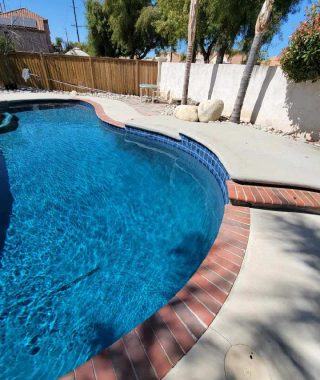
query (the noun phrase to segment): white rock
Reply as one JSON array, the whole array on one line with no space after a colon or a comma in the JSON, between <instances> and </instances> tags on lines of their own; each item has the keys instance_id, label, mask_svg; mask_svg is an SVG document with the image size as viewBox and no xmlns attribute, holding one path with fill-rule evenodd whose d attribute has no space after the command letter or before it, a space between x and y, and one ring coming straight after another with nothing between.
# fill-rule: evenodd
<instances>
[{"instance_id":1,"label":"white rock","mask_svg":"<svg viewBox=\"0 0 320 380\"><path fill-rule=\"evenodd\" d=\"M207 100L200 103L198 111L198 114L200 122L205 122L214 121L218 120L221 116L224 108L224 102L221 100L217 100L211 99L213 100Z\"/></svg>"},{"instance_id":2,"label":"white rock","mask_svg":"<svg viewBox=\"0 0 320 380\"><path fill-rule=\"evenodd\" d=\"M199 121L198 114L198 108L197 106L187 105L180 105L175 109L175 113L174 114L176 118L186 121L194 122L198 122Z\"/></svg>"}]
</instances>

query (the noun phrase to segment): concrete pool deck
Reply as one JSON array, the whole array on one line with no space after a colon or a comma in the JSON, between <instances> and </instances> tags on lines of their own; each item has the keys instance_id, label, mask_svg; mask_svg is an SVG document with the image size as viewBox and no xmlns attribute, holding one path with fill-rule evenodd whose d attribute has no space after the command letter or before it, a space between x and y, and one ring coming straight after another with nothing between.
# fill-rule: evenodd
<instances>
[{"instance_id":1,"label":"concrete pool deck","mask_svg":"<svg viewBox=\"0 0 320 380\"><path fill-rule=\"evenodd\" d=\"M171 369L164 378L168 380L225 379L225 356L230 347L237 345L247 345L262 357L271 379L318 379L320 371L320 316L320 216L303 214L250 209L251 223L248 245L242 266L231 292L214 320L189 352L179 361L174 361ZM316 174L320 167L320 150L307 144L272 135L243 126L234 126L229 123L205 124L183 123L171 117L154 116L142 117L138 112L122 102L100 98L86 97L87 99L98 103L109 117L122 123L168 135L178 139L181 133L198 141L217 154L234 180L320 189L320 180ZM71 96L60 96L56 94L23 94L19 93L3 99L4 94L0 94L0 100L45 99L71 99ZM77 373L77 379L111 379L114 373L105 374L112 366L107 368L101 378L92 362L92 369L83 376ZM162 378L164 376L142 377L138 373L144 373L143 368L136 368L129 362L131 377L136 379ZM160 344L164 342L166 334L160 338ZM68 379L75 379L74 375L70 373ZM107 366L101 362L95 363Z\"/></svg>"},{"instance_id":2,"label":"concrete pool deck","mask_svg":"<svg viewBox=\"0 0 320 380\"><path fill-rule=\"evenodd\" d=\"M206 123L199 123L185 122L169 116L138 117L131 121L127 121L127 124L140 128L146 128L151 131L167 134L174 138L178 138L182 134L194 139L203 144L217 155L229 173L232 179L251 183L288 185L305 188L312 188L320 190L320 178L315 179L315 168L320 168L320 149L310 145L283 137L269 134L246 125L237 125L230 122Z\"/></svg>"},{"instance_id":3,"label":"concrete pool deck","mask_svg":"<svg viewBox=\"0 0 320 380\"><path fill-rule=\"evenodd\" d=\"M35 99L85 99L93 101L101 105L103 110L110 118L131 126L139 127L151 131L167 135L178 140L181 134L196 140L204 145L218 156L233 180L255 183L290 186L320 190L320 176L315 175L320 166L320 151L318 147L284 137L270 134L245 125L237 125L229 122L219 123L187 123L170 116L144 116L129 105L121 101L91 96L80 96L64 95L46 92L42 93L0 93L0 101Z\"/></svg>"},{"instance_id":4,"label":"concrete pool deck","mask_svg":"<svg viewBox=\"0 0 320 380\"><path fill-rule=\"evenodd\" d=\"M171 116L145 116L124 102L100 97L63 95L48 92L36 93L0 93L0 101L35 99L87 99L100 104L104 112L112 119L124 124L167 135L178 140L181 134L196 140L204 145L218 156L233 180L253 183L290 186L320 190L320 176L315 174L320 167L320 149L315 146L281 136L274 135L258 130L246 125L237 125L229 122L217 123L198 123L184 122Z\"/></svg>"},{"instance_id":5,"label":"concrete pool deck","mask_svg":"<svg viewBox=\"0 0 320 380\"><path fill-rule=\"evenodd\" d=\"M320 216L263 210L251 210L251 231L246 255L239 275L231 293L217 317L197 343L165 378L167 380L201 380L205 379L218 380L225 379L224 357L231 346L241 344L247 345L263 358L272 380L319 380L320 368L320 238Z\"/></svg>"}]
</instances>

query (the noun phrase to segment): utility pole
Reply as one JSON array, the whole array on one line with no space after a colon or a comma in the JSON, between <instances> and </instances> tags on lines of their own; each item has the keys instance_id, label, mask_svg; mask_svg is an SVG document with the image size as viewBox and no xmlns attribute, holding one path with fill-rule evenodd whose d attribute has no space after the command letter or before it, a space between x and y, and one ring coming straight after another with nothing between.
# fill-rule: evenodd
<instances>
[{"instance_id":1,"label":"utility pole","mask_svg":"<svg viewBox=\"0 0 320 380\"><path fill-rule=\"evenodd\" d=\"M6 12L6 7L5 0L2 0L3 4L3 12Z\"/></svg>"},{"instance_id":2,"label":"utility pole","mask_svg":"<svg viewBox=\"0 0 320 380\"><path fill-rule=\"evenodd\" d=\"M69 45L69 42L67 29L65 27L66 41L66 49Z\"/></svg>"},{"instance_id":3,"label":"utility pole","mask_svg":"<svg viewBox=\"0 0 320 380\"><path fill-rule=\"evenodd\" d=\"M79 30L77 19L76 11L75 2L76 1L72 0L73 12L74 12L75 24L76 29L77 33L78 42L80 43Z\"/></svg>"}]
</instances>

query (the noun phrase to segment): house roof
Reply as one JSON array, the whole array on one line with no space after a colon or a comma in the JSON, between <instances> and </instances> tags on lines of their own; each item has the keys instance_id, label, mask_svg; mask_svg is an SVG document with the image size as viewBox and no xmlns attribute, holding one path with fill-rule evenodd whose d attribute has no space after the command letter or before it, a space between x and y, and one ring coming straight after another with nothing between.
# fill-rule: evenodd
<instances>
[{"instance_id":1,"label":"house roof","mask_svg":"<svg viewBox=\"0 0 320 380\"><path fill-rule=\"evenodd\" d=\"M19 17L28 19L32 19L36 21L38 30L45 30L44 25L44 21L48 20L39 15L31 11L26 8L19 8L17 9L0 13L0 17L3 18L10 18Z\"/></svg>"},{"instance_id":2,"label":"house roof","mask_svg":"<svg viewBox=\"0 0 320 380\"><path fill-rule=\"evenodd\" d=\"M268 59L261 62L262 65L273 66L280 66L281 62L280 64L281 57L279 56L273 56Z\"/></svg>"},{"instance_id":3,"label":"house roof","mask_svg":"<svg viewBox=\"0 0 320 380\"><path fill-rule=\"evenodd\" d=\"M73 48L66 53L65 55L80 56L87 56L88 58L89 54L88 54L80 49L81 48L75 47Z\"/></svg>"}]
</instances>

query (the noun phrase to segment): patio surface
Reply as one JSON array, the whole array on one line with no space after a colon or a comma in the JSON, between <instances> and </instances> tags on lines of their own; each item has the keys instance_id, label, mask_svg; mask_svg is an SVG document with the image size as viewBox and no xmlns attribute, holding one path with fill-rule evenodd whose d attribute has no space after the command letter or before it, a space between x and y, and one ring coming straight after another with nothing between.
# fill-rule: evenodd
<instances>
[{"instance_id":1,"label":"patio surface","mask_svg":"<svg viewBox=\"0 0 320 380\"><path fill-rule=\"evenodd\" d=\"M230 122L216 123L187 123L170 116L154 116L150 117L134 118L129 124L138 127L144 127L151 131L168 134L177 138L182 134L194 139L206 146L218 156L230 175L232 179L247 182L289 185L308 188L320 189L320 177L315 175L315 168L320 168L320 150L316 147L280 136L274 135L258 130L246 125L237 125Z\"/></svg>"},{"instance_id":2,"label":"patio surface","mask_svg":"<svg viewBox=\"0 0 320 380\"><path fill-rule=\"evenodd\" d=\"M226 378L224 364L225 354L231 346L242 344L247 345L255 352L261 356L266 366L270 379L277 380L295 379L300 380L318 379L320 371L320 237L320 216L300 213L259 210L251 208L251 227L247 251L238 277L231 292L219 313L195 346L188 352L166 376L166 380L201 380L206 379L221 380ZM111 118L124 123L168 135L179 140L179 132L200 142L216 153L234 180L310 188L320 190L320 178L318 174L320 166L320 150L315 147L278 136L271 135L245 126L235 126L230 123L203 124L199 123L184 123L172 117L154 116L141 116L141 113L123 102L91 97L87 98L100 104ZM71 96L57 96L57 94L19 94L10 94L10 99L71 98ZM0 100L9 100L8 95L0 94Z\"/></svg>"},{"instance_id":3,"label":"patio surface","mask_svg":"<svg viewBox=\"0 0 320 380\"><path fill-rule=\"evenodd\" d=\"M319 380L320 366L320 248L320 216L292 213L251 209L251 231L246 255L239 275L230 295L214 321L198 342L165 377L166 380L201 380L205 379L218 380L225 379L224 360L225 354L232 345L244 344L249 346L263 358L272 380Z\"/></svg>"},{"instance_id":4,"label":"patio surface","mask_svg":"<svg viewBox=\"0 0 320 380\"><path fill-rule=\"evenodd\" d=\"M157 105L160 110L162 105L139 104L139 109L129 110L127 103L125 108L119 104L100 101L106 113L115 119L129 125L168 135L179 140L180 133L196 140L206 146L217 155L228 171L232 179L246 182L255 183L293 186L320 190L320 177L315 175L315 168L320 168L320 148L281 136L274 135L258 130L246 125L238 125L230 122L216 123L187 123L170 116L153 115L157 112ZM137 112L147 108L152 116L138 116Z\"/></svg>"}]
</instances>

